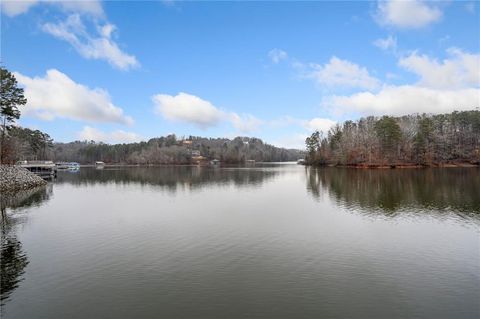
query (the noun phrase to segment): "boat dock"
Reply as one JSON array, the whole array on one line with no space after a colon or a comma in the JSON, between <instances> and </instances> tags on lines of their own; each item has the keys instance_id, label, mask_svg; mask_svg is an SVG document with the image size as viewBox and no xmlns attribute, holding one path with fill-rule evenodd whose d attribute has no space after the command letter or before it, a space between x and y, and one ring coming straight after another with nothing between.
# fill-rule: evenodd
<instances>
[{"instance_id":1,"label":"boat dock","mask_svg":"<svg viewBox=\"0 0 480 319\"><path fill-rule=\"evenodd\" d=\"M52 179L56 177L57 171L56 165L51 161L22 161L16 164L19 166L25 168L31 172L45 179Z\"/></svg>"}]
</instances>

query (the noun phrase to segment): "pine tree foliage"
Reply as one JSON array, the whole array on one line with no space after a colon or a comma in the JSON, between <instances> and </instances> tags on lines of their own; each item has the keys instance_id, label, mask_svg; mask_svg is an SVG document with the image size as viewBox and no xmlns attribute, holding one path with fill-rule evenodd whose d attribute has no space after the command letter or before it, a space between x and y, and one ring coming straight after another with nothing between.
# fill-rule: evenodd
<instances>
[{"instance_id":1,"label":"pine tree foliage","mask_svg":"<svg viewBox=\"0 0 480 319\"><path fill-rule=\"evenodd\" d=\"M480 164L480 111L473 110L439 115L418 114L399 117L384 116L380 118L374 117L367 117L354 121L347 121L332 128L325 137L319 138L320 134L316 132L306 139L307 157L307 163L314 165L352 165L356 166L411 165L435 165L453 163L463 163ZM317 147L313 147L312 140L314 140Z\"/></svg>"}]
</instances>

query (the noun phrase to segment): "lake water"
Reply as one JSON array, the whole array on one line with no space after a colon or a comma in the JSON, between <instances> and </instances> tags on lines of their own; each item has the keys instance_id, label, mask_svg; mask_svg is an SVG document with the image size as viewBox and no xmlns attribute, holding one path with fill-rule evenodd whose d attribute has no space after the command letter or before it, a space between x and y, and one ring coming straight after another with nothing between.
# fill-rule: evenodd
<instances>
[{"instance_id":1,"label":"lake water","mask_svg":"<svg viewBox=\"0 0 480 319\"><path fill-rule=\"evenodd\" d=\"M312 169L290 164L258 165L254 167L233 168L183 167L81 169L78 173L60 172L57 180L46 187L9 198L2 195L2 318L360 318L480 318L480 168L369 170L341 169Z\"/></svg>"}]
</instances>

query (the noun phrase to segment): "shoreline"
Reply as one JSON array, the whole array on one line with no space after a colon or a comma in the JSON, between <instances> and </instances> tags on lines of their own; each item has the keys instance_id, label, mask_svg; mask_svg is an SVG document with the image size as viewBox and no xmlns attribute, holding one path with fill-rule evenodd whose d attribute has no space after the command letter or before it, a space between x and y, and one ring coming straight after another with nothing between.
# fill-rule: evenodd
<instances>
[{"instance_id":1,"label":"shoreline","mask_svg":"<svg viewBox=\"0 0 480 319\"><path fill-rule=\"evenodd\" d=\"M332 167L343 168L366 169L414 169L437 168L480 168L480 164L464 163L436 163L434 164L425 165L417 164L393 164L389 165L377 164L331 164L321 165L305 164L305 166L316 167Z\"/></svg>"},{"instance_id":2,"label":"shoreline","mask_svg":"<svg viewBox=\"0 0 480 319\"><path fill-rule=\"evenodd\" d=\"M255 162L255 164L241 163L221 163L216 165L208 164L176 164L172 163L164 164L131 164L111 163L107 163L101 166L96 166L93 164L81 164L78 166L85 168L97 168L101 169L101 167L105 168L112 167L165 167L169 166L174 167L239 167L237 166L253 167L257 164L287 164L289 163L294 164L298 164L294 161L287 161L283 162Z\"/></svg>"},{"instance_id":3,"label":"shoreline","mask_svg":"<svg viewBox=\"0 0 480 319\"><path fill-rule=\"evenodd\" d=\"M213 165L185 164L124 164L118 163L106 164L98 169L106 168L139 167L213 167L217 168L240 167L255 167L255 164L286 164L299 165L309 167L329 167L344 168L367 169L411 169L434 168L480 168L480 164L464 163L438 163L426 165L414 164L394 164L390 165L376 164L327 164L323 165L305 164L301 164L291 161L286 162L256 162L253 166L252 164L236 163ZM85 168L96 168L96 166L92 164L81 164L80 167Z\"/></svg>"},{"instance_id":4,"label":"shoreline","mask_svg":"<svg viewBox=\"0 0 480 319\"><path fill-rule=\"evenodd\" d=\"M0 165L0 192L5 193L16 192L25 190L29 190L38 187L45 186L47 183L47 181L24 168L18 166L10 165Z\"/></svg>"}]
</instances>

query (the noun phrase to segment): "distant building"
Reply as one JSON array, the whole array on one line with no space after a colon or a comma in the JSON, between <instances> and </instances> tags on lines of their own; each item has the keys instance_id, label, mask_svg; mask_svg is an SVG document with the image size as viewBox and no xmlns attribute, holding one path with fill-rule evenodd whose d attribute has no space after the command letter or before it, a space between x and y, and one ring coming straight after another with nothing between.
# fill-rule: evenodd
<instances>
[{"instance_id":1,"label":"distant building","mask_svg":"<svg viewBox=\"0 0 480 319\"><path fill-rule=\"evenodd\" d=\"M201 154L199 150L192 150L191 153L192 157L196 157L201 156Z\"/></svg>"},{"instance_id":2,"label":"distant building","mask_svg":"<svg viewBox=\"0 0 480 319\"><path fill-rule=\"evenodd\" d=\"M208 164L208 161L206 157L202 156L192 156L191 160L193 164L201 165L205 165Z\"/></svg>"},{"instance_id":3,"label":"distant building","mask_svg":"<svg viewBox=\"0 0 480 319\"><path fill-rule=\"evenodd\" d=\"M214 159L210 161L210 164L213 165L219 165L220 164L220 160L216 159Z\"/></svg>"},{"instance_id":4,"label":"distant building","mask_svg":"<svg viewBox=\"0 0 480 319\"><path fill-rule=\"evenodd\" d=\"M182 145L187 146L191 146L193 142L192 140L183 140L182 143Z\"/></svg>"},{"instance_id":5,"label":"distant building","mask_svg":"<svg viewBox=\"0 0 480 319\"><path fill-rule=\"evenodd\" d=\"M56 162L55 164L56 168L60 170L63 169L76 170L80 168L80 167L79 163L75 162Z\"/></svg>"}]
</instances>

